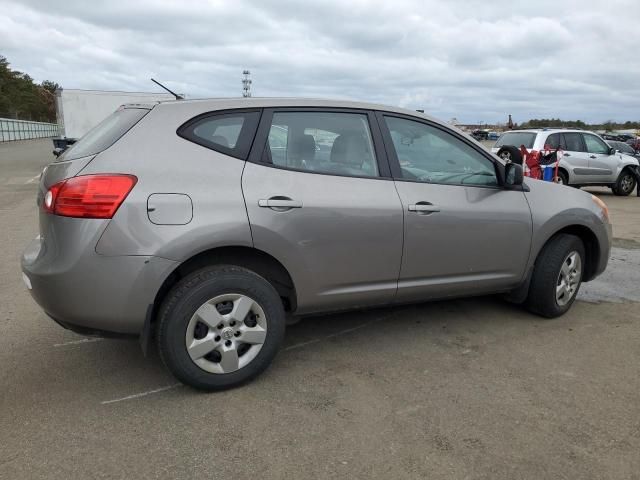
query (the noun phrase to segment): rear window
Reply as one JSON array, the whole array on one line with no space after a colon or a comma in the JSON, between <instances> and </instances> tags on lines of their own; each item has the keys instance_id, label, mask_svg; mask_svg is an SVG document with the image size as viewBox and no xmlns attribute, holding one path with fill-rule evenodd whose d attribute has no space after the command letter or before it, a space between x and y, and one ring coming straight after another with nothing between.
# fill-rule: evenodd
<instances>
[{"instance_id":1,"label":"rear window","mask_svg":"<svg viewBox=\"0 0 640 480\"><path fill-rule=\"evenodd\" d=\"M149 112L149 109L133 108L124 108L116 111L87 133L60 156L56 161L66 161L97 154L109 148Z\"/></svg>"},{"instance_id":2,"label":"rear window","mask_svg":"<svg viewBox=\"0 0 640 480\"><path fill-rule=\"evenodd\" d=\"M500 147L504 145L509 145L519 147L523 145L528 149L532 148L537 134L534 132L507 132L502 135L496 142L495 147Z\"/></svg>"}]
</instances>

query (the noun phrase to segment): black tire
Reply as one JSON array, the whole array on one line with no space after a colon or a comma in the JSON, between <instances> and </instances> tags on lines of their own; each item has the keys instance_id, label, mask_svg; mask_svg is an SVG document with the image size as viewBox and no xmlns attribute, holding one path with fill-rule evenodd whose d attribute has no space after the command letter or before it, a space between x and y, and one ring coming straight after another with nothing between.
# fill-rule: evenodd
<instances>
[{"instance_id":1,"label":"black tire","mask_svg":"<svg viewBox=\"0 0 640 480\"><path fill-rule=\"evenodd\" d=\"M533 272L528 295L525 306L532 312L547 318L553 318L561 316L569 310L577 295L584 275L585 261L585 251L583 243L577 236L566 234L559 234L551 239L543 248L536 261ZM577 286L568 302L561 306L556 299L556 288L558 284L562 264L572 252L577 252L581 261L581 270Z\"/></svg>"},{"instance_id":2,"label":"black tire","mask_svg":"<svg viewBox=\"0 0 640 480\"><path fill-rule=\"evenodd\" d=\"M270 365L283 341L285 330L285 314L282 302L274 287L266 280L252 271L237 266L221 265L206 268L195 272L181 280L168 294L164 300L160 309L158 319L157 343L161 358L166 366L178 380L197 389L209 391L221 390L236 387L252 379L261 373ZM248 296L258 304L264 312L267 324L266 338L256 357L245 366L230 373L211 373L201 368L192 360L187 351L185 338L188 324L197 309L215 296L234 293Z\"/></svg>"},{"instance_id":3,"label":"black tire","mask_svg":"<svg viewBox=\"0 0 640 480\"><path fill-rule=\"evenodd\" d=\"M557 183L567 186L569 185L568 181L569 182L567 173L562 170L558 170L557 181L558 179Z\"/></svg>"},{"instance_id":4,"label":"black tire","mask_svg":"<svg viewBox=\"0 0 640 480\"><path fill-rule=\"evenodd\" d=\"M516 163L522 165L523 161L522 155L520 151L517 147L509 145L505 145L500 148L497 153L497 156L501 158L506 161L511 161L512 163Z\"/></svg>"},{"instance_id":5,"label":"black tire","mask_svg":"<svg viewBox=\"0 0 640 480\"><path fill-rule=\"evenodd\" d=\"M617 179L615 184L612 188L613 193L618 196L629 196L634 190L636 186L636 179L634 174L628 169L624 169L621 173Z\"/></svg>"}]
</instances>

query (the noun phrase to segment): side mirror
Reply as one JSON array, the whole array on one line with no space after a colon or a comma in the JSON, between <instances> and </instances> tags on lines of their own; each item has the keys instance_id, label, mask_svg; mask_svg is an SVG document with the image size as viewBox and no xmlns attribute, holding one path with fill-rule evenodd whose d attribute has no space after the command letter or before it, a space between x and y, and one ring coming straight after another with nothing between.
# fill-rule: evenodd
<instances>
[{"instance_id":1,"label":"side mirror","mask_svg":"<svg viewBox=\"0 0 640 480\"><path fill-rule=\"evenodd\" d=\"M612 147L610 147L609 150L609 155L614 155L616 153L616 149Z\"/></svg>"},{"instance_id":2,"label":"side mirror","mask_svg":"<svg viewBox=\"0 0 640 480\"><path fill-rule=\"evenodd\" d=\"M55 148L52 153L55 157L59 157L62 154L63 150L64 149L59 148Z\"/></svg>"},{"instance_id":3,"label":"side mirror","mask_svg":"<svg viewBox=\"0 0 640 480\"><path fill-rule=\"evenodd\" d=\"M505 167L505 184L508 186L515 186L522 185L524 176L523 169L522 165L515 163L508 163Z\"/></svg>"}]
</instances>

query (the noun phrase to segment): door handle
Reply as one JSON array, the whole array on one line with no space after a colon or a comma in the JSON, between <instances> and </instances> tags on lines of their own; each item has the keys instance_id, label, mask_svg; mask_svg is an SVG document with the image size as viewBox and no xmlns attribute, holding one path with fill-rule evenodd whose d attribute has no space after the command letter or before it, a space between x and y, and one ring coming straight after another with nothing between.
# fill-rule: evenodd
<instances>
[{"instance_id":1,"label":"door handle","mask_svg":"<svg viewBox=\"0 0 640 480\"><path fill-rule=\"evenodd\" d=\"M563 156L567 157L572 156L568 153L564 153Z\"/></svg>"},{"instance_id":2,"label":"door handle","mask_svg":"<svg viewBox=\"0 0 640 480\"><path fill-rule=\"evenodd\" d=\"M293 200L287 197L273 197L269 199L259 199L258 202L259 207L281 209L302 208L303 205L301 201Z\"/></svg>"},{"instance_id":3,"label":"door handle","mask_svg":"<svg viewBox=\"0 0 640 480\"><path fill-rule=\"evenodd\" d=\"M425 202L420 202L416 204L410 204L407 209L411 212L414 212L426 214L440 212L440 208L432 204Z\"/></svg>"},{"instance_id":4,"label":"door handle","mask_svg":"<svg viewBox=\"0 0 640 480\"><path fill-rule=\"evenodd\" d=\"M595 159L598 157L596 155L592 155L588 158Z\"/></svg>"}]
</instances>

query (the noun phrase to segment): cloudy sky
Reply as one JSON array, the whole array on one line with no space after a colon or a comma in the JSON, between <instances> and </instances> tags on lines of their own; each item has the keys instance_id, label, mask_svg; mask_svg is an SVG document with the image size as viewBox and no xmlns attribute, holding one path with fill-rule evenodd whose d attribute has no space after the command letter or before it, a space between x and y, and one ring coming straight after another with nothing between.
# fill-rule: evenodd
<instances>
[{"instance_id":1,"label":"cloudy sky","mask_svg":"<svg viewBox=\"0 0 640 480\"><path fill-rule=\"evenodd\" d=\"M67 88L139 91L158 91L148 79L152 76L190 97L241 96L241 71L247 67L252 72L254 96L301 96L347 98L425 109L428 113L447 120L454 116L465 123L504 121L510 112L518 122L531 118L554 117L591 121L640 120L640 5L637 0L582 1L450 0L337 0L295 1L291 0L227 1L112 0L107 2L72 0L0 0L0 55L6 56L14 68L26 72L39 81L49 78Z\"/></svg>"}]
</instances>

